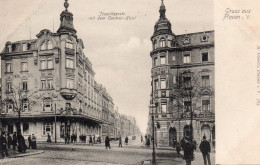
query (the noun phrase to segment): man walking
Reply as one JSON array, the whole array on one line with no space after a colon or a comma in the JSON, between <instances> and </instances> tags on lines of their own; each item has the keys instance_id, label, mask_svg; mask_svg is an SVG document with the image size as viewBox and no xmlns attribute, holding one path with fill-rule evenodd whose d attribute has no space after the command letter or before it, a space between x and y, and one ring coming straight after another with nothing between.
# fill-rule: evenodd
<instances>
[{"instance_id":1,"label":"man walking","mask_svg":"<svg viewBox=\"0 0 260 165\"><path fill-rule=\"evenodd\" d=\"M208 165L211 165L210 158L210 154L211 150L210 143L206 140L206 136L204 134L203 139L203 141L201 143L199 147L201 152L202 152L203 157L204 161L204 165L207 165L207 159L208 161Z\"/></svg>"},{"instance_id":2,"label":"man walking","mask_svg":"<svg viewBox=\"0 0 260 165\"><path fill-rule=\"evenodd\" d=\"M128 145L128 137L126 136L125 140L125 144Z\"/></svg>"},{"instance_id":3,"label":"man walking","mask_svg":"<svg viewBox=\"0 0 260 165\"><path fill-rule=\"evenodd\" d=\"M190 142L188 137L187 136L184 140L184 154L183 158L186 162L186 165L191 165L191 161L195 160L194 159L194 147L192 143Z\"/></svg>"},{"instance_id":4,"label":"man walking","mask_svg":"<svg viewBox=\"0 0 260 165\"><path fill-rule=\"evenodd\" d=\"M2 132L2 134L0 138L0 148L1 146L0 150L1 148L1 153L3 158L6 157L8 157L9 156L7 148L7 142L5 134L5 132Z\"/></svg>"},{"instance_id":5,"label":"man walking","mask_svg":"<svg viewBox=\"0 0 260 165\"><path fill-rule=\"evenodd\" d=\"M119 140L119 147L122 147L122 140L120 135Z\"/></svg>"},{"instance_id":6,"label":"man walking","mask_svg":"<svg viewBox=\"0 0 260 165\"><path fill-rule=\"evenodd\" d=\"M29 135L28 140L29 145L28 148L29 150L32 146L32 142L31 135Z\"/></svg>"},{"instance_id":7,"label":"man walking","mask_svg":"<svg viewBox=\"0 0 260 165\"><path fill-rule=\"evenodd\" d=\"M17 142L17 137L16 132L14 132L13 137L13 150L15 151L16 150Z\"/></svg>"},{"instance_id":8,"label":"man walking","mask_svg":"<svg viewBox=\"0 0 260 165\"><path fill-rule=\"evenodd\" d=\"M7 136L8 149L10 149L12 144L13 144L13 140L10 134L10 133L7 134L8 138Z\"/></svg>"}]
</instances>

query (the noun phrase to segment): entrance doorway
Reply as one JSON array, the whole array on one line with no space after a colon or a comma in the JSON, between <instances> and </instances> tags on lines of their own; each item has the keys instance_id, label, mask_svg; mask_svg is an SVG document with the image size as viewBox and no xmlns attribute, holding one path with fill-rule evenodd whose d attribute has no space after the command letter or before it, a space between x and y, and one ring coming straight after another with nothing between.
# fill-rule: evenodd
<instances>
[{"instance_id":1,"label":"entrance doorway","mask_svg":"<svg viewBox=\"0 0 260 165\"><path fill-rule=\"evenodd\" d=\"M175 128L170 128L169 131L169 146L171 146L175 147L176 144L174 144L174 140L176 143L177 139L177 133Z\"/></svg>"},{"instance_id":2,"label":"entrance doorway","mask_svg":"<svg viewBox=\"0 0 260 165\"><path fill-rule=\"evenodd\" d=\"M211 128L207 125L203 125L201 128L201 140L205 134L207 141L208 139L210 143L211 142L210 129Z\"/></svg>"}]
</instances>

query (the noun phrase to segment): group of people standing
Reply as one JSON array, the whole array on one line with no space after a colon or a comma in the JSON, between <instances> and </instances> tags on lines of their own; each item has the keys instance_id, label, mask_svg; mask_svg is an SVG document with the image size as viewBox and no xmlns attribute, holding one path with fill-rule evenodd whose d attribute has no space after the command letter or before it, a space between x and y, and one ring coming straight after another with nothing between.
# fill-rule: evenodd
<instances>
[{"instance_id":1,"label":"group of people standing","mask_svg":"<svg viewBox=\"0 0 260 165\"><path fill-rule=\"evenodd\" d=\"M96 143L96 138L94 134L93 139L91 135L89 138L89 145L90 145L94 146L92 145Z\"/></svg>"},{"instance_id":2,"label":"group of people standing","mask_svg":"<svg viewBox=\"0 0 260 165\"><path fill-rule=\"evenodd\" d=\"M77 135L75 134L70 134L72 135L66 134L65 133L64 138L65 144L69 144L71 142L72 143L76 143L77 141Z\"/></svg>"},{"instance_id":3,"label":"group of people standing","mask_svg":"<svg viewBox=\"0 0 260 165\"><path fill-rule=\"evenodd\" d=\"M197 148L197 144L195 140L190 140L189 137L184 137L179 144L177 141L176 146L177 156L180 157L184 157L182 158L186 161L186 165L191 165L191 162L195 159L194 154L194 152ZM206 139L206 136L204 135L199 147L200 151L201 151L204 161L204 165L211 165L210 156L211 149L210 144ZM182 150L183 150L183 155L179 152Z\"/></svg>"},{"instance_id":4,"label":"group of people standing","mask_svg":"<svg viewBox=\"0 0 260 165\"><path fill-rule=\"evenodd\" d=\"M31 149L29 148L36 149L37 149L36 140L36 136L35 138L34 134L28 136L29 147L26 145L24 137L21 132L20 134L18 131L18 135L16 132L14 132L12 137L10 133L5 134L7 133L3 131L2 133L1 131L0 142L0 149L2 156L2 158L7 157L9 156L8 151L9 148L10 150L12 145L13 147L13 151L16 151L16 146L17 148L19 153L25 152L28 148Z\"/></svg>"}]
</instances>

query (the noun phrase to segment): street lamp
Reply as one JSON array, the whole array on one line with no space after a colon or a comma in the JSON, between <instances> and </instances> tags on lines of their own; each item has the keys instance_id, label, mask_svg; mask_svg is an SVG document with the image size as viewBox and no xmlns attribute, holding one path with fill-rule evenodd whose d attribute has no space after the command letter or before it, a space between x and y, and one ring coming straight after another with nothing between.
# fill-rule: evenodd
<instances>
[{"instance_id":1,"label":"street lamp","mask_svg":"<svg viewBox=\"0 0 260 165\"><path fill-rule=\"evenodd\" d=\"M148 107L150 108L150 112L152 115L152 137L153 141L152 139L153 145L152 160L152 164L156 164L155 151L155 144L154 129L154 113L156 106L153 104L152 104Z\"/></svg>"}]
</instances>

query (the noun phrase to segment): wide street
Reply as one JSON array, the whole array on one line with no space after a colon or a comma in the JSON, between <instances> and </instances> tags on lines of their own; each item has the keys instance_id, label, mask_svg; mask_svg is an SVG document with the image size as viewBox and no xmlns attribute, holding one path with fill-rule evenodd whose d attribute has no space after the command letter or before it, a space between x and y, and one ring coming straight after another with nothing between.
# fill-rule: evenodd
<instances>
[{"instance_id":1,"label":"wide street","mask_svg":"<svg viewBox=\"0 0 260 165\"><path fill-rule=\"evenodd\" d=\"M41 154L17 158L11 158L0 160L0 164L11 165L19 165L23 164L30 165L45 165L58 164L71 165L69 164L78 165L88 164L93 165L108 165L112 164L133 165L139 165L148 162L145 160L151 160L152 151L151 147L149 148L142 146L135 141L130 141L130 144L128 146L124 145L120 149L117 142L111 142L111 149L105 149L104 144L94 144L94 146L90 146L86 144L82 144L80 143L66 145L62 143L55 144L55 143L46 144L48 143L42 143L38 144L38 150L42 150L45 152ZM176 151L170 148L156 149L156 157L158 160L158 164L166 165L170 164L183 165L185 164L182 158L176 157ZM194 164L201 165L203 160L200 153L195 152L196 160L191 163ZM214 154L211 154L212 164L214 164Z\"/></svg>"}]
</instances>

